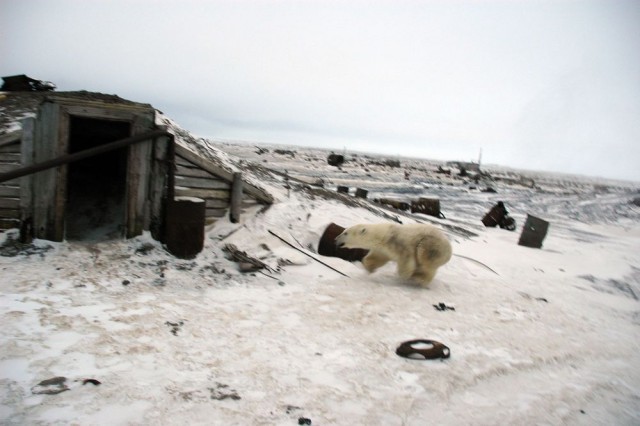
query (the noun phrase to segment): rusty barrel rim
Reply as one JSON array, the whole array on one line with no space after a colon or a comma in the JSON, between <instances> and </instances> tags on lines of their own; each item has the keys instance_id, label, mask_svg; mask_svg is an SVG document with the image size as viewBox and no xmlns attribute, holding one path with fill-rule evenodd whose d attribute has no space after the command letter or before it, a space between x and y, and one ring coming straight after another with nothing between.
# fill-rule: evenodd
<instances>
[{"instance_id":1,"label":"rusty barrel rim","mask_svg":"<svg viewBox=\"0 0 640 426\"><path fill-rule=\"evenodd\" d=\"M330 223L325 230L319 241L318 250L318 254L325 256L336 257L350 261L361 261L368 252L368 250L362 249L355 249L339 248L336 246L335 239L346 229L334 223Z\"/></svg>"}]
</instances>

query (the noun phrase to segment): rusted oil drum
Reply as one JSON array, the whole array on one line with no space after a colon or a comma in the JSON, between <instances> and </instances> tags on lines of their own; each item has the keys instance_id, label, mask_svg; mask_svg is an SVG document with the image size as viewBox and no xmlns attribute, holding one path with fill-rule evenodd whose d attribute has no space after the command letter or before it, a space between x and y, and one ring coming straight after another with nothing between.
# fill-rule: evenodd
<instances>
[{"instance_id":1,"label":"rusted oil drum","mask_svg":"<svg viewBox=\"0 0 640 426\"><path fill-rule=\"evenodd\" d=\"M330 223L325 230L319 242L318 250L318 254L325 256L336 257L349 261L361 261L364 256L368 253L368 250L362 249L355 249L339 248L336 246L335 239L346 229L334 223Z\"/></svg>"},{"instance_id":2,"label":"rusted oil drum","mask_svg":"<svg viewBox=\"0 0 640 426\"><path fill-rule=\"evenodd\" d=\"M344 163L345 159L343 155L333 154L333 153L328 156L327 161L329 165L338 167Z\"/></svg>"},{"instance_id":3,"label":"rusted oil drum","mask_svg":"<svg viewBox=\"0 0 640 426\"><path fill-rule=\"evenodd\" d=\"M523 228L518 244L524 246L535 248L541 248L543 241L546 236L548 230L549 224L547 221L541 219L531 215L527 215L527 218Z\"/></svg>"},{"instance_id":4,"label":"rusted oil drum","mask_svg":"<svg viewBox=\"0 0 640 426\"><path fill-rule=\"evenodd\" d=\"M361 188L356 188L355 196L358 198L366 199L369 191Z\"/></svg>"},{"instance_id":5,"label":"rusted oil drum","mask_svg":"<svg viewBox=\"0 0 640 426\"><path fill-rule=\"evenodd\" d=\"M205 213L205 209L206 205L205 200L192 197L175 197L174 201L168 203L166 221L166 242L167 250L176 257L184 259L190 259L195 257L202 251L204 243Z\"/></svg>"},{"instance_id":6,"label":"rusted oil drum","mask_svg":"<svg viewBox=\"0 0 640 426\"><path fill-rule=\"evenodd\" d=\"M411 213L419 213L436 217L441 217L440 204L440 200L436 198L420 198L411 202Z\"/></svg>"},{"instance_id":7,"label":"rusted oil drum","mask_svg":"<svg viewBox=\"0 0 640 426\"><path fill-rule=\"evenodd\" d=\"M410 203L403 201L387 198L379 198L381 199L376 199L373 201L387 206L388 206L392 207L398 210L406 211L410 209Z\"/></svg>"},{"instance_id":8,"label":"rusted oil drum","mask_svg":"<svg viewBox=\"0 0 640 426\"><path fill-rule=\"evenodd\" d=\"M508 213L502 201L500 201L495 205L494 205L490 211L483 217L482 222L486 227L495 227L499 225L504 219L504 218Z\"/></svg>"}]
</instances>

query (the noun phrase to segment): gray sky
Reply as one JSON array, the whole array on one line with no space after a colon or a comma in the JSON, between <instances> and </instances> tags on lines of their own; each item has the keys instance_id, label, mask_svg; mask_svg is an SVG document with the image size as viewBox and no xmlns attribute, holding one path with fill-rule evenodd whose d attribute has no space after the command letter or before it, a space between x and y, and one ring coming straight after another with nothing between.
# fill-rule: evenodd
<instances>
[{"instance_id":1,"label":"gray sky","mask_svg":"<svg viewBox=\"0 0 640 426\"><path fill-rule=\"evenodd\" d=\"M476 160L482 147L483 162L537 170L559 171L640 181L640 0L537 0L313 1L77 0L0 0L0 75L24 74L56 83L58 90L87 90L115 94L131 100L151 103L197 136L237 139L343 149L447 160Z\"/></svg>"}]
</instances>

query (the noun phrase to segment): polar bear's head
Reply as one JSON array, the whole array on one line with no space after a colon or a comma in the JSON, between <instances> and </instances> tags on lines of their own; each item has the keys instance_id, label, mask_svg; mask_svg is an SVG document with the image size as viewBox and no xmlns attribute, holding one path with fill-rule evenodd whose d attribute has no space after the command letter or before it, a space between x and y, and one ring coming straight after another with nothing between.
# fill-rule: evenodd
<instances>
[{"instance_id":1,"label":"polar bear's head","mask_svg":"<svg viewBox=\"0 0 640 426\"><path fill-rule=\"evenodd\" d=\"M370 233L367 225L359 224L360 225L355 225L344 230L335 240L336 246L339 248L368 248L369 238Z\"/></svg>"}]
</instances>

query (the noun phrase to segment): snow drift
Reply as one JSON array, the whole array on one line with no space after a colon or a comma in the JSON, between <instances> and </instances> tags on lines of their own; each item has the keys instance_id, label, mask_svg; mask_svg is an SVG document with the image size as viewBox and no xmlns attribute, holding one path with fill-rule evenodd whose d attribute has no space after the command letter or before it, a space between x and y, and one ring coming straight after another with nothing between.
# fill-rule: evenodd
<instances>
[{"instance_id":1,"label":"snow drift","mask_svg":"<svg viewBox=\"0 0 640 426\"><path fill-rule=\"evenodd\" d=\"M247 170L278 199L269 209L245 211L239 224L222 219L206 230L205 249L192 261L175 259L147 235L126 241L95 243L35 241L31 246L20 245L15 229L0 235L0 317L4 326L0 338L0 418L3 424L150 424L289 425L310 422L315 425L536 424L639 424L640 412L640 209L628 201L635 195L634 185L548 176L534 188L494 181L498 193L488 193L459 180L434 177L434 163L402 159L400 168L347 161L340 169L325 164L326 152L298 147L293 158L270 151L256 154L251 146L219 143L215 146ZM347 276L342 275L311 259L326 225L390 221L434 223L448 233L455 255L426 290L399 279L392 264L369 276L359 264L322 256L322 261ZM329 195L337 184L368 187L372 199L379 193L399 197L427 195L440 198L446 219L400 213L361 200L350 203ZM398 357L394 350L404 341L419 338L435 339L449 346L452 356L445 360L415 360ZM532 249L516 244L526 213L537 214L552 223L542 249ZM501 199L519 224L516 232L482 227L481 216ZM269 268L243 274L224 252L231 243ZM322 179L326 190L314 190L303 181ZM274 237L269 230L298 247L300 252ZM442 303L454 309L436 309ZM267 163L275 172L258 166Z\"/></svg>"}]
</instances>

